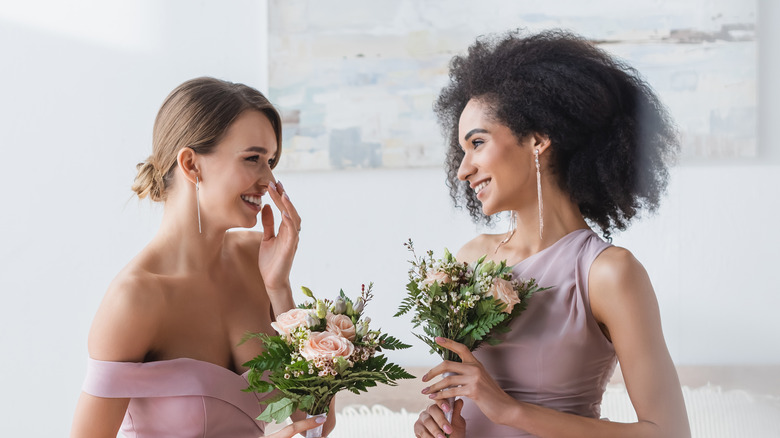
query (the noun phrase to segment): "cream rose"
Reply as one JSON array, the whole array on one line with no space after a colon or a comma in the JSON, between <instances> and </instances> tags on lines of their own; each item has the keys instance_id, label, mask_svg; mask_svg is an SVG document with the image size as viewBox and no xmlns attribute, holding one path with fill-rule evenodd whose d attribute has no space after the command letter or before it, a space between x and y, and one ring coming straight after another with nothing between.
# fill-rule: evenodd
<instances>
[{"instance_id":1,"label":"cream rose","mask_svg":"<svg viewBox=\"0 0 780 438\"><path fill-rule=\"evenodd\" d=\"M329 312L326 317L326 330L334 334L344 337L350 341L354 341L356 336L356 329L349 316L341 314L335 315Z\"/></svg>"},{"instance_id":2,"label":"cream rose","mask_svg":"<svg viewBox=\"0 0 780 438\"><path fill-rule=\"evenodd\" d=\"M434 282L438 282L440 286L441 285L446 284L451 282L451 278L447 273L440 271L428 271L426 277L423 281L424 284L428 286L432 285Z\"/></svg>"},{"instance_id":3,"label":"cream rose","mask_svg":"<svg viewBox=\"0 0 780 438\"><path fill-rule=\"evenodd\" d=\"M271 325L280 335L289 335L296 327L308 327L307 317L309 316L310 311L306 309L302 309L294 308L277 316L276 321L272 322Z\"/></svg>"},{"instance_id":4,"label":"cream rose","mask_svg":"<svg viewBox=\"0 0 780 438\"><path fill-rule=\"evenodd\" d=\"M494 298L506 304L505 313L511 313L515 305L520 303L517 293L514 289L509 281L500 278L496 278L487 293Z\"/></svg>"},{"instance_id":5,"label":"cream rose","mask_svg":"<svg viewBox=\"0 0 780 438\"><path fill-rule=\"evenodd\" d=\"M349 340L328 331L323 332L313 332L305 342L301 350L301 355L308 360L313 360L317 358L324 358L331 359L338 356L348 358L354 351L354 346Z\"/></svg>"}]
</instances>

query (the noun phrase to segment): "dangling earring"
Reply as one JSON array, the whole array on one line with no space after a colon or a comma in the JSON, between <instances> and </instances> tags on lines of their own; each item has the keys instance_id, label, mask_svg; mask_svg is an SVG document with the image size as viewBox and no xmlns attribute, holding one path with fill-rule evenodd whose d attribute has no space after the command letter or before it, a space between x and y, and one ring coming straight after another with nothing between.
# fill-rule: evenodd
<instances>
[{"instance_id":1,"label":"dangling earring","mask_svg":"<svg viewBox=\"0 0 780 438\"><path fill-rule=\"evenodd\" d=\"M539 233L540 239L542 239L544 223L543 225L543 204L542 191L540 170L539 153L539 149L537 148L534 153L535 155L536 177L537 181L537 194L538 202L539 224Z\"/></svg>"},{"instance_id":2,"label":"dangling earring","mask_svg":"<svg viewBox=\"0 0 780 438\"><path fill-rule=\"evenodd\" d=\"M500 241L495 250L494 255L502 245L506 243L511 239L515 232L516 228L517 216L516 211L512 211L510 217L510 224L509 229L505 238L501 241Z\"/></svg>"},{"instance_id":3,"label":"dangling earring","mask_svg":"<svg viewBox=\"0 0 780 438\"><path fill-rule=\"evenodd\" d=\"M199 204L199 179L196 175L196 201L197 211L198 221L199 233L201 233L202 235L201 222L201 218Z\"/></svg>"}]
</instances>

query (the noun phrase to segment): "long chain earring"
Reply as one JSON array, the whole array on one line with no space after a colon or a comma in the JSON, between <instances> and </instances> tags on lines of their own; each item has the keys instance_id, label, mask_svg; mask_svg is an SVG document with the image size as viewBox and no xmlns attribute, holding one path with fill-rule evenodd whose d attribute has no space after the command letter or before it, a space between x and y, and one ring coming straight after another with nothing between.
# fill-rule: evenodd
<instances>
[{"instance_id":1,"label":"long chain earring","mask_svg":"<svg viewBox=\"0 0 780 438\"><path fill-rule=\"evenodd\" d=\"M196 175L196 201L197 209L198 223L199 233L203 234L202 233L201 224L201 219L199 203L199 179Z\"/></svg>"},{"instance_id":2,"label":"long chain earring","mask_svg":"<svg viewBox=\"0 0 780 438\"><path fill-rule=\"evenodd\" d=\"M542 239L544 223L543 225L543 201L542 194L541 177L539 157L539 149L537 148L534 153L535 155L536 177L537 181L537 194L538 202L539 224L539 233L540 239Z\"/></svg>"},{"instance_id":3,"label":"long chain earring","mask_svg":"<svg viewBox=\"0 0 780 438\"><path fill-rule=\"evenodd\" d=\"M506 243L511 239L514 234L516 230L517 216L516 211L512 211L510 217L510 224L509 229L505 238L501 241L500 241L495 250L494 255L502 245Z\"/></svg>"}]
</instances>

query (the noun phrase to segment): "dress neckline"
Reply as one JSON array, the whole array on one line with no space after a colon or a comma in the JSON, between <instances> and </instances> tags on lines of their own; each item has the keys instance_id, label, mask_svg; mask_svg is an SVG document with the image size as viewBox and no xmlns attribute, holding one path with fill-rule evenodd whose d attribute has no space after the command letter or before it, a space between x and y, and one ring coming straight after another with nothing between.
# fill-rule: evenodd
<instances>
[{"instance_id":1,"label":"dress neckline","mask_svg":"<svg viewBox=\"0 0 780 438\"><path fill-rule=\"evenodd\" d=\"M581 229L576 229L568 233L550 245L531 255L511 265L511 267L513 270L526 262L539 257L540 255L545 253L557 246L563 241L568 240L576 235L578 235L582 232L594 232L589 228L579 228Z\"/></svg>"},{"instance_id":2,"label":"dress neckline","mask_svg":"<svg viewBox=\"0 0 780 438\"><path fill-rule=\"evenodd\" d=\"M110 361L96 360L98 359L88 358L92 361L116 364L125 364L144 367L147 366L166 366L178 363L189 363L198 366L203 366L214 369L219 372L228 373L234 376L245 378L250 370L245 371L244 373L240 374L220 365L207 361L192 358L184 357L144 362L132 362Z\"/></svg>"}]
</instances>

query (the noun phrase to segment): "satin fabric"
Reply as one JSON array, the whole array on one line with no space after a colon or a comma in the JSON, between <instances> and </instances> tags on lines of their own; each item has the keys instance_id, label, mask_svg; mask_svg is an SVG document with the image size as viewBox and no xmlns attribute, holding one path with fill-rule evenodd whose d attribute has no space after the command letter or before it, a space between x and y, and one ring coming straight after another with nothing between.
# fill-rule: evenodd
<instances>
[{"instance_id":1,"label":"satin fabric","mask_svg":"<svg viewBox=\"0 0 780 438\"><path fill-rule=\"evenodd\" d=\"M611 342L604 336L591 312L588 291L588 274L592 263L601 252L610 246L590 229L581 229L568 234L552 245L513 266L513 274L522 279L535 278L540 286L552 288L535 294L529 301L528 308L511 323L511 331L501 336L502 343L495 346L483 345L473 353L495 379L502 389L515 399L586 417L599 418L602 395L616 365L616 355ZM462 414L467 421L467 437L528 437L533 436L521 430L492 423L471 400L465 398Z\"/></svg>"},{"instance_id":2,"label":"satin fabric","mask_svg":"<svg viewBox=\"0 0 780 438\"><path fill-rule=\"evenodd\" d=\"M85 393L98 397L131 399L120 430L127 438L179 437L183 438L250 437L264 436L265 423L254 419L264 410L258 394L242 392L248 385L246 374L240 375L216 364L187 358L141 363L100 361L89 358L86 378L82 388Z\"/></svg>"}]
</instances>

